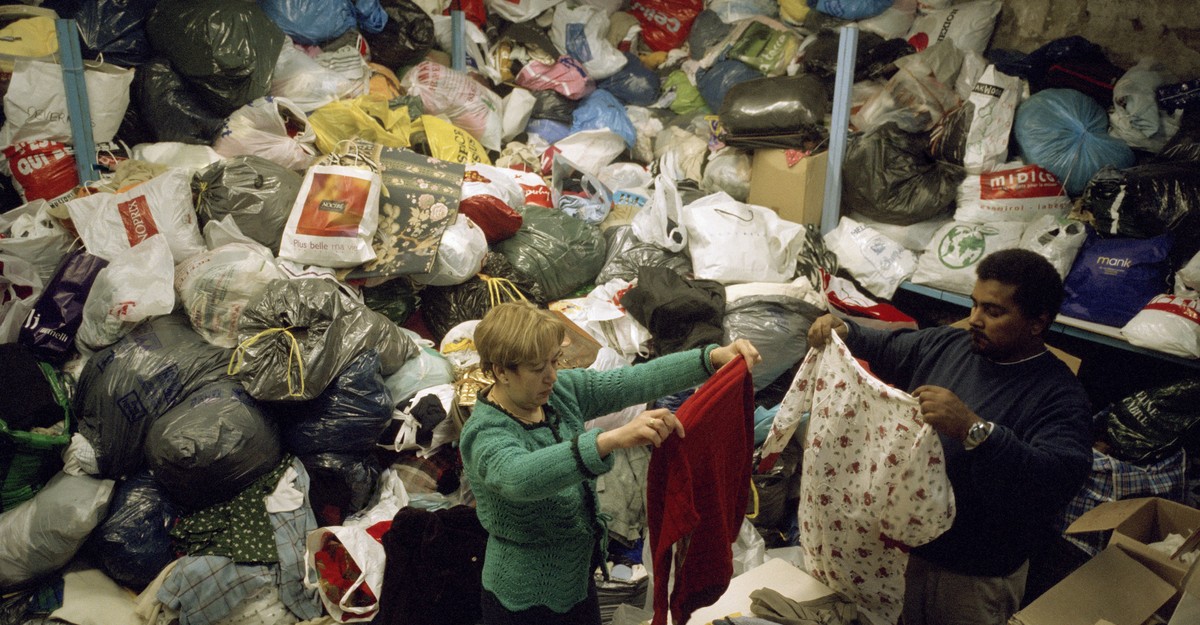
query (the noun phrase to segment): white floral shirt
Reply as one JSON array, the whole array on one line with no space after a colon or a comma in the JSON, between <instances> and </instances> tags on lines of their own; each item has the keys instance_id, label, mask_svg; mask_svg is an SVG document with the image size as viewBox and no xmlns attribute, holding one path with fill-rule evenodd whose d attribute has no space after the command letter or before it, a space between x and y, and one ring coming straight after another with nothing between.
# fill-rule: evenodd
<instances>
[{"instance_id":1,"label":"white floral shirt","mask_svg":"<svg viewBox=\"0 0 1200 625\"><path fill-rule=\"evenodd\" d=\"M810 350L774 420L783 430L809 412L802 469L799 537L809 572L835 590L847 596L878 623L896 623L902 610L908 547L925 544L949 529L955 515L955 500L945 470L943 447L935 431L921 419L917 399L878 380L853 358L845 344L835 335L822 351Z\"/></svg>"}]
</instances>

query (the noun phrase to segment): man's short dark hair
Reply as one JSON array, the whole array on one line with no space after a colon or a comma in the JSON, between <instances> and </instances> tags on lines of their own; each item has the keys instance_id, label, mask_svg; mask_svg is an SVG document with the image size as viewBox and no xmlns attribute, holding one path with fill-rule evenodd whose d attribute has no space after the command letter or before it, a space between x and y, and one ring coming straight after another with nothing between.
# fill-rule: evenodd
<instances>
[{"instance_id":1,"label":"man's short dark hair","mask_svg":"<svg viewBox=\"0 0 1200 625\"><path fill-rule=\"evenodd\" d=\"M1027 317L1037 317L1044 313L1048 314L1048 319L1052 321L1058 313L1063 300L1063 282L1057 271L1051 263L1039 254L1029 250L1013 248L1000 250L985 257L977 267L977 275L979 280L993 280L1016 287L1013 297L1016 304Z\"/></svg>"}]
</instances>

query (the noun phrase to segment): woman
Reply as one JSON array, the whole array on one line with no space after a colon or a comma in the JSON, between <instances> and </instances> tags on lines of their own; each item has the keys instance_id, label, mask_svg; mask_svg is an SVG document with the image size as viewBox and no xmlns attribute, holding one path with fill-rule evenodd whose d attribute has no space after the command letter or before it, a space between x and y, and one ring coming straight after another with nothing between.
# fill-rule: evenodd
<instances>
[{"instance_id":1,"label":"woman","mask_svg":"<svg viewBox=\"0 0 1200 625\"><path fill-rule=\"evenodd\" d=\"M684 436L683 426L668 409L647 410L622 427L606 432L583 429L587 420L696 386L740 354L751 367L761 359L756 349L745 339L720 347L713 345L664 356L646 363L608 371L576 369L556 370L566 330L552 314L524 302L501 304L488 311L473 334L482 367L496 382L481 393L460 437L463 462L476 499L479 518L489 534L483 573L482 613L484 625L564 623L598 625L601 619L592 571L602 563L607 531L597 509L596 478L613 467L612 450L650 444L659 445L673 433Z\"/></svg>"}]
</instances>

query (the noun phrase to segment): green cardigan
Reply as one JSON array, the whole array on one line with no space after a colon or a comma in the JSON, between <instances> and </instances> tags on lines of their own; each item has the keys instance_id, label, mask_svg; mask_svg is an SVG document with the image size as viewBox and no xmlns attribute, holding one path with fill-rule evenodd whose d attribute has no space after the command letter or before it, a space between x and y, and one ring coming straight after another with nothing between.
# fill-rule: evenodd
<instances>
[{"instance_id":1,"label":"green cardigan","mask_svg":"<svg viewBox=\"0 0 1200 625\"><path fill-rule=\"evenodd\" d=\"M601 458L596 444L600 429L584 430L585 421L697 386L713 373L708 355L715 345L663 356L645 363L606 371L562 369L545 408L546 421L531 426L520 422L481 395L459 438L467 478L476 498L478 517L489 534L481 584L513 612L540 605L562 614L587 597L588 584L601 555L598 546L608 538L598 511L596 477L612 469L613 457Z\"/></svg>"}]
</instances>

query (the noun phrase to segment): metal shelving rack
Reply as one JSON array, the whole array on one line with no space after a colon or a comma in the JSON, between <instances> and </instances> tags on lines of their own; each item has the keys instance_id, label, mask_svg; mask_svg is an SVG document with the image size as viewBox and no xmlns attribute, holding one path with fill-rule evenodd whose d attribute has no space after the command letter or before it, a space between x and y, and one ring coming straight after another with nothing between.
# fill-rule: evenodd
<instances>
[{"instance_id":1,"label":"metal shelving rack","mask_svg":"<svg viewBox=\"0 0 1200 625\"><path fill-rule=\"evenodd\" d=\"M821 231L823 235L836 227L840 214L841 204L842 170L848 136L850 97L856 58L858 30L855 25L841 27L840 32L837 73L834 90L828 169L825 185L825 198L822 208ZM1200 370L1200 360L1186 359L1162 352L1134 346L1121 337L1118 330L1059 315L1051 327L1051 331L1111 347L1145 355L1190 368ZM968 296L915 284L904 281L900 289L970 309L972 304Z\"/></svg>"}]
</instances>

